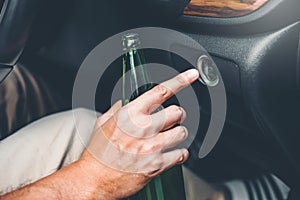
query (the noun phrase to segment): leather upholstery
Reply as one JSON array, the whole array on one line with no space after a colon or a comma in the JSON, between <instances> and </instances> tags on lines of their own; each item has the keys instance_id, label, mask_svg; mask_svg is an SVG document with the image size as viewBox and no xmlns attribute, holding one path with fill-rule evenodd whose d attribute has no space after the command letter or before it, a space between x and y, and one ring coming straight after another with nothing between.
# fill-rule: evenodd
<instances>
[{"instance_id":1,"label":"leather upholstery","mask_svg":"<svg viewBox=\"0 0 300 200\"><path fill-rule=\"evenodd\" d=\"M50 90L46 85L27 69L20 65L14 67L13 71L9 75L0 85L0 140L10 135L17 130L30 122L39 118L51 112L57 111L57 107L55 105L54 97L51 95Z\"/></svg>"}]
</instances>

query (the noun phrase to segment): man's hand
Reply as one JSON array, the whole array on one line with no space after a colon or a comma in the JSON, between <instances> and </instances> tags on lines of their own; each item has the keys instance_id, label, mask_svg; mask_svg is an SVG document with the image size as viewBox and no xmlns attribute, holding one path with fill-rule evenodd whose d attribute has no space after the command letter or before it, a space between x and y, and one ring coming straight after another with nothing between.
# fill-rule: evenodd
<instances>
[{"instance_id":1,"label":"man's hand","mask_svg":"<svg viewBox=\"0 0 300 200\"><path fill-rule=\"evenodd\" d=\"M117 102L110 110L98 118L94 130L90 143L80 159L76 162L43 179L21 189L0 198L4 200L11 199L112 199L119 199L132 195L141 189L154 177L160 174L164 171L178 164L185 162L188 157L188 151L184 149L167 150L184 141L187 137L188 133L185 127L175 125L180 123L185 119L186 113L182 108L175 106L171 106L154 113L160 105L177 92L197 80L199 75L196 69L192 69L185 72L157 86L121 108L121 102Z\"/></svg>"},{"instance_id":2,"label":"man's hand","mask_svg":"<svg viewBox=\"0 0 300 200\"><path fill-rule=\"evenodd\" d=\"M181 123L185 118L186 114L182 107L174 106L170 106L153 114L153 111L157 110L161 104L177 92L190 84L198 78L198 72L195 70L190 70L155 87L123 107L121 107L121 102L117 102L110 110L99 118L95 127L93 136L87 149L80 160L82 167L86 174L91 174L90 179L95 179L95 184L99 184L97 190L112 198L123 198L132 195L144 187L147 182L164 171L178 164L185 162L188 157L188 151L185 149L177 149L172 151L166 152L166 150L173 147L182 142L187 138L188 132L186 128L182 126L174 126ZM86 166L91 166L91 163L95 164L92 172L88 171Z\"/></svg>"}]
</instances>

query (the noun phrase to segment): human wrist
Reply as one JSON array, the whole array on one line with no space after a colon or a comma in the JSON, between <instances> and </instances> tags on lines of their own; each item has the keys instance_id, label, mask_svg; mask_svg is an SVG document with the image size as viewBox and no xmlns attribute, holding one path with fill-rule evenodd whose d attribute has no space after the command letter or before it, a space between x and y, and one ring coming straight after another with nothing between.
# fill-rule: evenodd
<instances>
[{"instance_id":1,"label":"human wrist","mask_svg":"<svg viewBox=\"0 0 300 200\"><path fill-rule=\"evenodd\" d=\"M107 193L101 188L98 185L96 176L92 176L87 173L89 169L82 168L85 167L90 163L86 163L83 167L81 161L77 161L65 167L51 175L35 183L34 182L32 186L35 190L40 189L45 192L39 192L43 194L43 199L74 200L72 199L85 200L116 200L115 198L111 198L109 194Z\"/></svg>"},{"instance_id":2,"label":"human wrist","mask_svg":"<svg viewBox=\"0 0 300 200\"><path fill-rule=\"evenodd\" d=\"M108 175L109 177L109 172L106 171L105 167L102 166L102 164L95 160L95 158L88 152L86 150L80 160L73 164L78 168L78 171L82 177L81 179L84 180L85 184L85 188L89 188L89 191L87 193L86 199L109 200L116 200L118 199L115 194L116 189L114 188L114 184L109 181L107 177Z\"/></svg>"}]
</instances>

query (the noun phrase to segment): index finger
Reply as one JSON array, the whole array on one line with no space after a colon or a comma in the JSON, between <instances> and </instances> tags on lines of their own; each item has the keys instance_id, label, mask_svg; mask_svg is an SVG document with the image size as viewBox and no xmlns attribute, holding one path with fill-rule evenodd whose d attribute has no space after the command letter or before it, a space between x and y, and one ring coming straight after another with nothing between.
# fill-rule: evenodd
<instances>
[{"instance_id":1,"label":"index finger","mask_svg":"<svg viewBox=\"0 0 300 200\"><path fill-rule=\"evenodd\" d=\"M195 69L190 69L156 86L133 101L132 102L138 110L146 112L147 114L152 111L155 110L168 99L176 93L182 89L188 86L192 83L199 78L199 72Z\"/></svg>"}]
</instances>

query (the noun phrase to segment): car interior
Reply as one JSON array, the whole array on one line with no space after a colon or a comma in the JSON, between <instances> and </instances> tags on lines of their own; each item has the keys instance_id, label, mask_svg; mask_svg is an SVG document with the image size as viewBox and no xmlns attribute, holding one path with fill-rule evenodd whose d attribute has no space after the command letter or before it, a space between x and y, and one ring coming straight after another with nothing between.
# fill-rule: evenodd
<instances>
[{"instance_id":1,"label":"car interior","mask_svg":"<svg viewBox=\"0 0 300 200\"><path fill-rule=\"evenodd\" d=\"M190 154L189 160L183 166L210 186L234 180L249 180L264 174L275 176L284 182L290 189L288 200L296 200L300 198L300 144L300 62L300 0L131 0L127 1L113 0L108 1L98 0L81 1L77 0L0 0L0 121L0 140L4 139L29 123L45 115L72 108L72 91L77 72L85 58L98 44L117 33L138 27L160 27L175 30L187 35L203 46L217 65L225 86L227 101L226 119L221 137L211 153L200 160L198 153L211 118L211 103L208 87L198 82L192 85L199 103L201 120L197 136L189 148ZM105 112L111 105L111 98L113 87L122 75L120 57L106 69L98 85L95 101L99 102L96 107L99 112ZM191 67L182 57L169 52L155 49L145 49L146 62L166 64L181 72ZM18 101L14 98L10 99L5 96L5 90L19 97ZM286 199L277 195L278 198L255 198L249 199Z\"/></svg>"}]
</instances>

